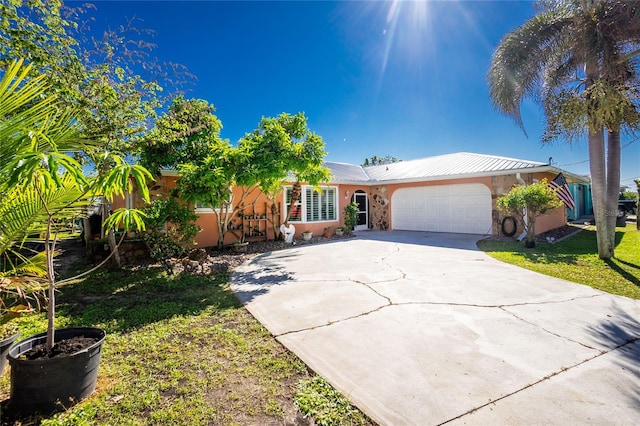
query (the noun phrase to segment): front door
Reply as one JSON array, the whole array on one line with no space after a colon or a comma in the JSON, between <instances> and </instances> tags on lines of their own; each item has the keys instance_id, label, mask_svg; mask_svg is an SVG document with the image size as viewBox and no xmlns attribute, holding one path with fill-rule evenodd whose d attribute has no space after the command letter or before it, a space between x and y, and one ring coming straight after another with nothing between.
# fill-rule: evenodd
<instances>
[{"instance_id":1,"label":"front door","mask_svg":"<svg viewBox=\"0 0 640 426\"><path fill-rule=\"evenodd\" d=\"M361 190L357 190L353 195L352 201L357 202L359 210L358 213L358 220L355 229L357 231L362 230L366 230L369 228L368 223L369 223L368 216L368 198L366 193Z\"/></svg>"}]
</instances>

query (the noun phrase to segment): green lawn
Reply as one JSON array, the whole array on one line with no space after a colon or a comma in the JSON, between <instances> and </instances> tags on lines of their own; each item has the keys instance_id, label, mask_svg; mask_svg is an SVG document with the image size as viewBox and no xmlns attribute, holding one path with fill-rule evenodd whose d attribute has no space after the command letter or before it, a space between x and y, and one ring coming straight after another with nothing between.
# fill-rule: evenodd
<instances>
[{"instance_id":1,"label":"green lawn","mask_svg":"<svg viewBox=\"0 0 640 426\"><path fill-rule=\"evenodd\" d=\"M96 326L107 330L96 393L86 401L63 413L44 419L28 419L16 417L9 410L9 375L6 371L0 381L0 396L3 425L41 424L46 425L190 425L293 424L305 415L313 416L317 424L371 424L366 418L321 378L308 371L304 363L283 347L240 304L228 287L228 273L223 273L210 277L188 275L168 276L159 266L110 272L102 271L89 278L62 286L59 296L57 326ZM45 313L19 319L23 337L42 331L46 328Z\"/></svg>"},{"instance_id":2,"label":"green lawn","mask_svg":"<svg viewBox=\"0 0 640 426\"><path fill-rule=\"evenodd\" d=\"M635 224L628 223L626 228L617 228L616 237L615 258L606 261L599 258L597 252L595 227L590 227L555 244L539 244L533 249L524 249L524 243L512 241L484 240L478 243L478 247L496 259L548 275L587 285L603 291L640 300L640 231L636 230Z\"/></svg>"}]
</instances>

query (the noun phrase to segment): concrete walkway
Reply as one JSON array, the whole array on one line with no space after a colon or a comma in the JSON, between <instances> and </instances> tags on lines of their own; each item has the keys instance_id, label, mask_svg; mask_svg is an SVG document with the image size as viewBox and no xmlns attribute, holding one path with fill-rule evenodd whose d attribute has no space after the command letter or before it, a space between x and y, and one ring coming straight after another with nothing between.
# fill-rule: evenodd
<instances>
[{"instance_id":1,"label":"concrete walkway","mask_svg":"<svg viewBox=\"0 0 640 426\"><path fill-rule=\"evenodd\" d=\"M640 424L640 302L514 267L494 260L477 249L475 243L482 236L393 231L360 233L356 238L289 249L260 256L241 266L232 276L232 288L248 309L278 340L345 395L364 412L380 425L497 424Z\"/></svg>"}]
</instances>

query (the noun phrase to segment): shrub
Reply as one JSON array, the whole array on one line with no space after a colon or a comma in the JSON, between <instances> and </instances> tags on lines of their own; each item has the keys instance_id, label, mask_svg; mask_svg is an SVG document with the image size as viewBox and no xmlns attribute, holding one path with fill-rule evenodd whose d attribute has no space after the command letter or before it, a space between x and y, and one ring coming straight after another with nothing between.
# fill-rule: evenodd
<instances>
[{"instance_id":1,"label":"shrub","mask_svg":"<svg viewBox=\"0 0 640 426\"><path fill-rule=\"evenodd\" d=\"M357 223L358 219L359 207L356 202L353 202L347 205L346 205L343 211L344 215L344 230L346 234L350 234Z\"/></svg>"},{"instance_id":2,"label":"shrub","mask_svg":"<svg viewBox=\"0 0 640 426\"><path fill-rule=\"evenodd\" d=\"M498 209L517 218L523 226L526 232L526 247L535 247L535 218L545 213L549 210L563 205L557 196L555 191L549 187L546 179L543 179L539 182L524 186L522 185L515 185L509 193L497 199L497 205Z\"/></svg>"},{"instance_id":3,"label":"shrub","mask_svg":"<svg viewBox=\"0 0 640 426\"><path fill-rule=\"evenodd\" d=\"M162 260L174 257L182 257L195 243L194 239L200 229L195 223L197 216L190 206L178 203L174 198L155 199L144 211L147 215L146 221L147 229L143 235L145 242L149 248L151 257L157 260Z\"/></svg>"}]
</instances>

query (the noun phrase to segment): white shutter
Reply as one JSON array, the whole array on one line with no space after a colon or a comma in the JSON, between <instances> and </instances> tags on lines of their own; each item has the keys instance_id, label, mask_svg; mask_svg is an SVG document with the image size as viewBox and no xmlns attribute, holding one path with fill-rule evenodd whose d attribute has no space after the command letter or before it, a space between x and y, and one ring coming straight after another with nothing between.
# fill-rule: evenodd
<instances>
[{"instance_id":1,"label":"white shutter","mask_svg":"<svg viewBox=\"0 0 640 426\"><path fill-rule=\"evenodd\" d=\"M337 216L336 207L336 192L335 188L331 188L326 191L327 197L327 208L328 214L326 219L329 220L336 220Z\"/></svg>"}]
</instances>

